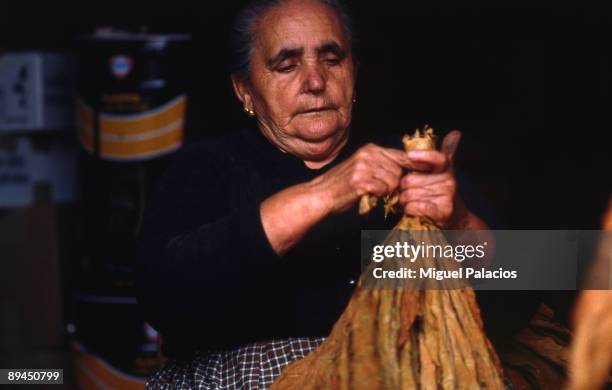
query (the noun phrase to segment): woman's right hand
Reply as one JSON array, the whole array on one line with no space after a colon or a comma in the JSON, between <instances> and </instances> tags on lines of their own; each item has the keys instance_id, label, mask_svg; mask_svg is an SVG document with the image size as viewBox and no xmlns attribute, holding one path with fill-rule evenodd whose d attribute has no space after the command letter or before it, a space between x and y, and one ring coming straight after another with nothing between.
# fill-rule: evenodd
<instances>
[{"instance_id":1,"label":"woman's right hand","mask_svg":"<svg viewBox=\"0 0 612 390\"><path fill-rule=\"evenodd\" d=\"M349 209L362 195L369 194L381 197L392 192L398 188L404 168L414 168L415 163L408 159L406 152L400 150L381 147L371 143L360 148L349 158L327 172L315 178L309 183L325 205L330 213L338 213Z\"/></svg>"},{"instance_id":2,"label":"woman's right hand","mask_svg":"<svg viewBox=\"0 0 612 390\"><path fill-rule=\"evenodd\" d=\"M348 159L309 182L297 184L271 196L262 202L260 209L263 228L274 251L281 256L293 247L311 228L329 215L347 210L363 195L368 193L377 196L383 196L398 188L403 168L423 169L419 162L411 162L404 151L385 148L372 144L368 144L357 151Z\"/></svg>"}]
</instances>

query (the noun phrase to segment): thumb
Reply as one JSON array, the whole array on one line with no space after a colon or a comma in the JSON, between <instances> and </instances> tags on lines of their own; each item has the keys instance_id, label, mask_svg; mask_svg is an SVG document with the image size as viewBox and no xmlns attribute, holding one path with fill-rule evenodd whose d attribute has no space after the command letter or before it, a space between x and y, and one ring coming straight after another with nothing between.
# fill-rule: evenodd
<instances>
[{"instance_id":1,"label":"thumb","mask_svg":"<svg viewBox=\"0 0 612 390\"><path fill-rule=\"evenodd\" d=\"M454 157L456 153L461 137L461 132L458 130L454 130L447 134L444 138L442 143L441 150L444 154L446 154L448 158L451 163L454 161Z\"/></svg>"}]
</instances>

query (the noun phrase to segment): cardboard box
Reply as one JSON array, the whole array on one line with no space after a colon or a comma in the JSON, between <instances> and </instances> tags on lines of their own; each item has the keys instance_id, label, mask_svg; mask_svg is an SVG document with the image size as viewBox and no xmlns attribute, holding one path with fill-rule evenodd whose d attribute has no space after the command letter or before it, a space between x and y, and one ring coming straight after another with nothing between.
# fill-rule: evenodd
<instances>
[{"instance_id":1,"label":"cardboard box","mask_svg":"<svg viewBox=\"0 0 612 390\"><path fill-rule=\"evenodd\" d=\"M63 203L71 203L77 201L78 195L78 146L75 140L67 134L62 137L56 134L22 135L0 135L0 208L8 208L25 207L36 203L36 198L42 195L47 199L43 200L54 204Z\"/></svg>"},{"instance_id":2,"label":"cardboard box","mask_svg":"<svg viewBox=\"0 0 612 390\"><path fill-rule=\"evenodd\" d=\"M69 54L37 52L9 52L0 55L0 132L32 132L70 129L74 128L75 117L74 110L75 91L74 87L75 73L74 59Z\"/></svg>"}]
</instances>

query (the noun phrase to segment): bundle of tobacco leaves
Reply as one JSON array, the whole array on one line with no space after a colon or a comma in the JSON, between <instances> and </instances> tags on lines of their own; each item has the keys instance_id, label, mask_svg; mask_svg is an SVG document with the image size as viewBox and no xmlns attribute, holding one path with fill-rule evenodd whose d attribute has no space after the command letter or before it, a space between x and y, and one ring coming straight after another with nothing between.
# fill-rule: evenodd
<instances>
[{"instance_id":1,"label":"bundle of tobacco leaves","mask_svg":"<svg viewBox=\"0 0 612 390\"><path fill-rule=\"evenodd\" d=\"M444 280L431 282L420 279L389 279L381 280L372 278L372 267L377 266L387 270L397 269L407 263L388 259L381 263L371 265L363 274L347 307L324 342L306 357L287 366L270 388L274 390L303 389L478 389L504 389L501 363L483 329L483 325L474 292L465 282L452 284ZM405 242L443 245L447 243L441 231L428 220L420 217L403 216L384 242L391 244ZM406 150L432 150L436 147L432 128L403 138ZM414 267L435 266L439 270L453 271L460 267L458 262L426 257L408 265ZM376 205L376 198L366 195L360 203L360 212L366 212ZM385 200L385 211L389 211L399 198L391 194Z\"/></svg>"},{"instance_id":2,"label":"bundle of tobacco leaves","mask_svg":"<svg viewBox=\"0 0 612 390\"><path fill-rule=\"evenodd\" d=\"M602 232L595 258L586 281L585 289L579 293L574 313L575 336L572 341L569 371L570 381L568 389L575 390L585 390L605 388L612 388L612 196L610 196L607 212L605 212L602 222Z\"/></svg>"}]
</instances>

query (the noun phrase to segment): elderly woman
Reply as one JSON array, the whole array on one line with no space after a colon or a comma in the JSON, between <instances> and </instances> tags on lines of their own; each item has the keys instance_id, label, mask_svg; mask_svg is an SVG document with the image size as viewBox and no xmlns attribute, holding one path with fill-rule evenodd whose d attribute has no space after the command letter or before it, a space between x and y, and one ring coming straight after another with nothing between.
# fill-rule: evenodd
<instances>
[{"instance_id":1,"label":"elderly woman","mask_svg":"<svg viewBox=\"0 0 612 390\"><path fill-rule=\"evenodd\" d=\"M346 306L360 272L360 229L387 227L380 212L360 218L355 207L360 196L367 193L381 196L399 188L404 213L428 217L440 226L453 229L486 229L486 223L465 207L458 194L452 163L460 133L452 132L444 139L442 151L416 151L407 153L399 149L361 143L349 134L355 95L356 60L353 56L350 23L345 13L335 0L261 0L252 2L239 16L235 31L233 86L245 112L256 120L257 127L228 134L219 139L191 146L182 152L165 175L147 213L142 237L139 278L140 301L146 317L162 333L164 353L171 359L148 383L155 388L171 385L204 388L266 388L285 366L316 348ZM405 171L420 171L420 175L406 175Z\"/></svg>"}]
</instances>

